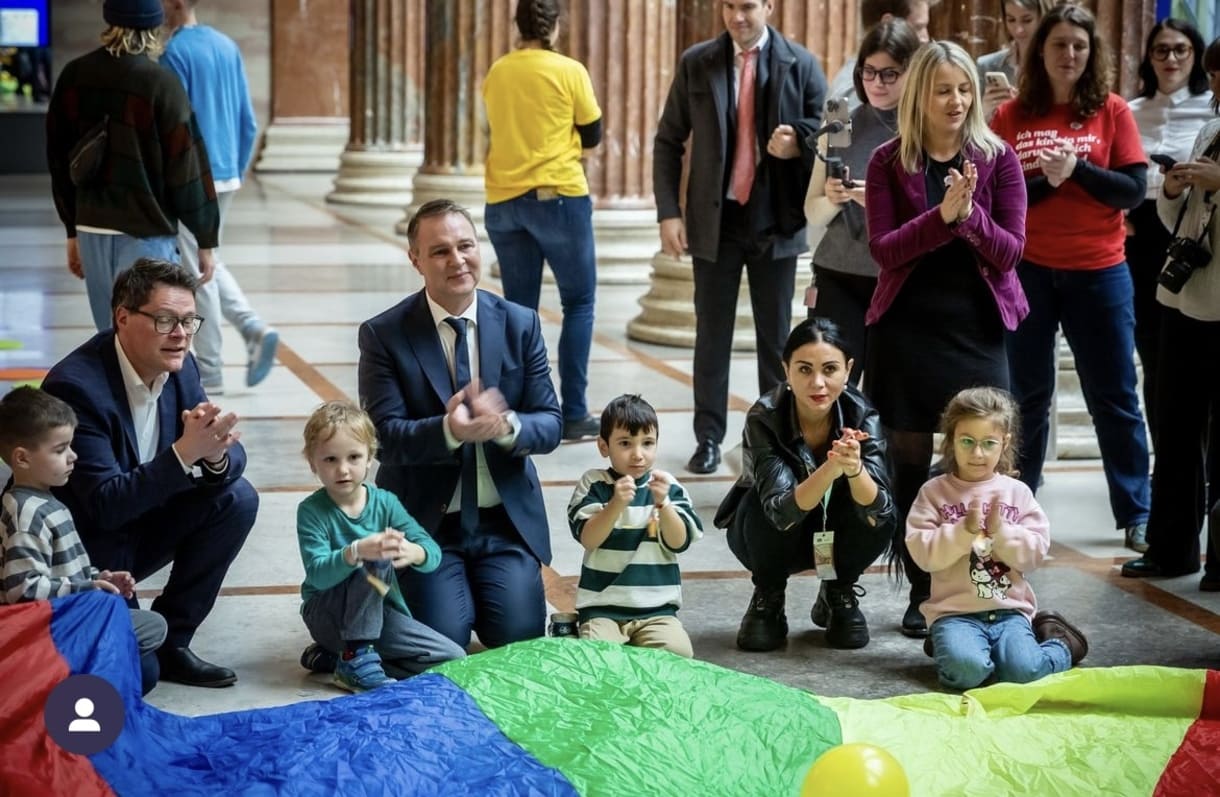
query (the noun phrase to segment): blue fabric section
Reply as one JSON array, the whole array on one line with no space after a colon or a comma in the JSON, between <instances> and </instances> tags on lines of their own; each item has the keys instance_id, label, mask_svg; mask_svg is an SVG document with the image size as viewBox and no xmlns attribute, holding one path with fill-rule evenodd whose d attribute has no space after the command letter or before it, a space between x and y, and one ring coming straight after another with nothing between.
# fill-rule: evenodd
<instances>
[{"instance_id":1,"label":"blue fabric section","mask_svg":"<svg viewBox=\"0 0 1220 797\"><path fill-rule=\"evenodd\" d=\"M90 673L104 678L117 687L128 709L123 733L112 747L90 759L96 769L119 795L165 794L320 795L576 795L575 789L559 772L544 766L511 741L483 713L468 694L442 675L424 675L364 694L279 707L192 718L176 716L151 707L140 700L138 660L126 605L114 596L89 591L54 601L51 635L74 673Z\"/></svg>"}]
</instances>

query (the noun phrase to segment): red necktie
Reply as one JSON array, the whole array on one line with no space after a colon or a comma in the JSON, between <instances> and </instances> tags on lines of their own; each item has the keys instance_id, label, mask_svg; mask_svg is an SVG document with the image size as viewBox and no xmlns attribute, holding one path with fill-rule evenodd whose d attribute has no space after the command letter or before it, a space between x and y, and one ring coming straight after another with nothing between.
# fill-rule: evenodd
<instances>
[{"instance_id":1,"label":"red necktie","mask_svg":"<svg viewBox=\"0 0 1220 797\"><path fill-rule=\"evenodd\" d=\"M755 175L755 157L756 153L754 97L755 87L755 60L758 53L757 47L743 52L738 93L736 137L731 180L731 185L734 197L739 204L745 205L749 198Z\"/></svg>"}]
</instances>

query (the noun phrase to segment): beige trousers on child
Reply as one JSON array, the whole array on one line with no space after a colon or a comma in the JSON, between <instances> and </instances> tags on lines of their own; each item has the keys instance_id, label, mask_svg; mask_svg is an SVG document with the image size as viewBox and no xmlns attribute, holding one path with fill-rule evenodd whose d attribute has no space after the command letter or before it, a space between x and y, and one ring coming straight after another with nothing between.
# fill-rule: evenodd
<instances>
[{"instance_id":1,"label":"beige trousers on child","mask_svg":"<svg viewBox=\"0 0 1220 797\"><path fill-rule=\"evenodd\" d=\"M580 624L579 631L581 639L592 639L649 648L661 648L691 659L693 654L690 638L676 617L666 615L627 621L617 621L609 618L595 617Z\"/></svg>"}]
</instances>

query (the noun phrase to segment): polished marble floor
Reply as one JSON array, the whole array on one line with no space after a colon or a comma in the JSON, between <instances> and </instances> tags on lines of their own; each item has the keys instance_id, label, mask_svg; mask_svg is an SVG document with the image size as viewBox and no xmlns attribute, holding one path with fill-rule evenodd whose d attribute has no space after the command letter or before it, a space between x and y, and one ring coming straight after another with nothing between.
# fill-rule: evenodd
<instances>
[{"instance_id":1,"label":"polished marble floor","mask_svg":"<svg viewBox=\"0 0 1220 797\"><path fill-rule=\"evenodd\" d=\"M315 486L300 453L303 421L321 400L356 395L357 325L422 285L393 229L402 212L326 205L329 177L294 175L252 179L239 193L226 230L223 256L258 312L282 332L279 363L265 383L252 390L244 387L244 350L234 329L225 327L226 391L220 403L239 413L249 460L248 476L263 496L257 524L232 569L216 608L195 638L199 654L234 667L241 678L233 688L214 691L162 684L149 696L154 704L176 712L197 714L339 695L321 676L309 676L296 661L308 638L298 615L301 569L294 530L295 506ZM1200 594L1195 577L1149 582L1121 579L1115 564L1128 558L1110 518L1103 476L1096 462L1051 463L1040 497L1051 518L1054 560L1032 578L1043 601L1076 621L1091 638L1086 667L1148 662L1193 667L1220 667L1220 593ZM711 529L682 559L688 601L681 616L690 629L697 657L824 694L872 697L935 688L935 672L918 645L896 632L904 601L879 568L865 577L863 607L872 628L872 643L862 651L832 651L806 618L818 585L814 577L794 577L789 590L790 641L786 649L772 654L741 654L733 645L737 623L750 594L749 581L718 531ZM37 375L93 332L83 287L65 268L63 236L44 177L0 177L0 389ZM688 486L704 519L708 519L735 476L733 451L716 475L683 476L683 464L693 449L690 350L630 342L624 331L646 286L599 287L589 398L593 408L627 388L642 392L661 412L659 467L672 471ZM600 463L594 444L568 443L536 461L542 476L555 555L548 574L548 601L557 608L570 605L581 556L563 520L567 501L581 472ZM756 395L753 357L742 352L732 359L730 442L739 436L745 409ZM559 327L559 301L553 287L544 287L542 319L549 348L554 353ZM164 572L141 586L147 592L164 582ZM500 289L485 264L484 288Z\"/></svg>"}]
</instances>

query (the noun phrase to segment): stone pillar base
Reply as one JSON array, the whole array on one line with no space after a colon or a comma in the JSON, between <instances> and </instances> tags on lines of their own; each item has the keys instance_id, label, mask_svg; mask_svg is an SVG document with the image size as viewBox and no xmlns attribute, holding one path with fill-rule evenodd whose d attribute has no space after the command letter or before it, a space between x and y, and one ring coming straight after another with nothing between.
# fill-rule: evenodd
<instances>
[{"instance_id":1,"label":"stone pillar base","mask_svg":"<svg viewBox=\"0 0 1220 797\"><path fill-rule=\"evenodd\" d=\"M485 199L483 175L437 174L417 172L413 181L413 199L405 208L405 215L395 226L396 234L406 235L409 221L421 205L433 199L450 199L467 208L475 222L480 236L485 240L485 232L482 227Z\"/></svg>"},{"instance_id":2,"label":"stone pillar base","mask_svg":"<svg viewBox=\"0 0 1220 797\"><path fill-rule=\"evenodd\" d=\"M347 119L333 121L327 120L314 123L282 122L273 122L266 131L262 148L254 170L259 173L270 172L335 172L339 165L339 159L348 142L349 128Z\"/></svg>"},{"instance_id":3,"label":"stone pillar base","mask_svg":"<svg viewBox=\"0 0 1220 797\"><path fill-rule=\"evenodd\" d=\"M592 219L597 260L597 284L648 284L653 255L659 243L659 235L655 209L649 208L631 209L608 208L594 210Z\"/></svg>"},{"instance_id":4,"label":"stone pillar base","mask_svg":"<svg viewBox=\"0 0 1220 797\"><path fill-rule=\"evenodd\" d=\"M629 339L658 344L690 348L694 346L696 323L692 263L688 255L677 259L657 251L651 261L650 289L639 300L642 310L640 314L628 323L627 334ZM734 350L755 351L754 330L747 283L743 273L738 299L733 345Z\"/></svg>"},{"instance_id":5,"label":"stone pillar base","mask_svg":"<svg viewBox=\"0 0 1220 797\"><path fill-rule=\"evenodd\" d=\"M411 203L413 198L412 182L418 168L423 162L422 146L398 151L374 150L346 150L340 155L339 172L334 181L334 190L326 196L328 202L357 205L402 207Z\"/></svg>"}]
</instances>

